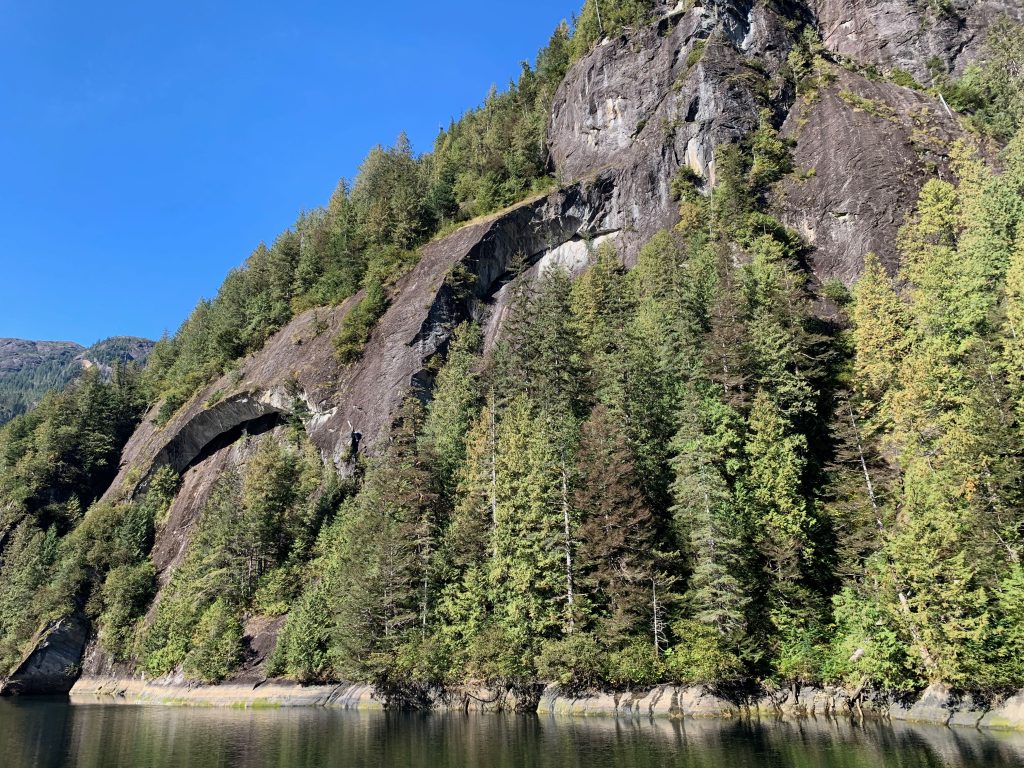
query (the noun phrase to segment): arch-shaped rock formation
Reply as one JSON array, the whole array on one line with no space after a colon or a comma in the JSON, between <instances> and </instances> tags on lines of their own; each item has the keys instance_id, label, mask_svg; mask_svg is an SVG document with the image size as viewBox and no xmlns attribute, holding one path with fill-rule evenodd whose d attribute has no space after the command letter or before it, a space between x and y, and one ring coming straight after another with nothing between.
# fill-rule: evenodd
<instances>
[{"instance_id":1,"label":"arch-shaped rock formation","mask_svg":"<svg viewBox=\"0 0 1024 768\"><path fill-rule=\"evenodd\" d=\"M222 401L197 413L178 430L153 460L151 472L167 465L180 474L202 455L205 449L223 435L242 428L248 423L265 421L268 417L281 417L291 413L289 409L272 404L251 393L243 393Z\"/></svg>"}]
</instances>

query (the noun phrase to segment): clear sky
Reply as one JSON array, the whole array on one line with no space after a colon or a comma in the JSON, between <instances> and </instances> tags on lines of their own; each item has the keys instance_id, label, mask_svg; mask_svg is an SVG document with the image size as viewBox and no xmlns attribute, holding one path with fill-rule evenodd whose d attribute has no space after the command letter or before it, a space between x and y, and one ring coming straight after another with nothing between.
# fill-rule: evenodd
<instances>
[{"instance_id":1,"label":"clear sky","mask_svg":"<svg viewBox=\"0 0 1024 768\"><path fill-rule=\"evenodd\" d=\"M213 296L228 269L239 264L262 239L268 241L295 221L298 211L325 203L340 177L352 177L367 150L407 130L417 151L429 150L439 127L483 99L492 84L502 88L518 73L520 60L532 59L561 19L571 17L583 0L521 0L509 2L393 0L389 2L188 0L158 3L121 0L0 0L0 336L90 343L113 334L158 337L165 328L173 332L201 296Z\"/></svg>"}]
</instances>

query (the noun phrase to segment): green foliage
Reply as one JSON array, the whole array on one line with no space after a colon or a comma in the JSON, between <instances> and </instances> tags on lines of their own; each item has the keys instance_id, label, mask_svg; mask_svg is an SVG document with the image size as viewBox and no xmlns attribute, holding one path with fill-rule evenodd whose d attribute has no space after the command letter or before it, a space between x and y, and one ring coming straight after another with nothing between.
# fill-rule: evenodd
<instances>
[{"instance_id":1,"label":"green foliage","mask_svg":"<svg viewBox=\"0 0 1024 768\"><path fill-rule=\"evenodd\" d=\"M155 592L156 574L151 562L146 561L135 565L124 565L113 568L108 574L102 586L102 598L104 609L99 639L104 649L116 659L126 659L134 645L134 622L143 614Z\"/></svg>"},{"instance_id":2,"label":"green foliage","mask_svg":"<svg viewBox=\"0 0 1024 768\"><path fill-rule=\"evenodd\" d=\"M896 115L895 111L886 103L866 97L852 91L844 90L839 92L839 97L846 103L856 111L864 112L877 118L891 120L895 119Z\"/></svg>"},{"instance_id":3,"label":"green foliage","mask_svg":"<svg viewBox=\"0 0 1024 768\"><path fill-rule=\"evenodd\" d=\"M707 42L706 40L696 40L691 50L687 56L686 63L687 69L690 69L698 64L702 59L706 50Z\"/></svg>"},{"instance_id":4,"label":"green foliage","mask_svg":"<svg viewBox=\"0 0 1024 768\"><path fill-rule=\"evenodd\" d=\"M851 585L834 597L835 626L832 633L832 644L823 663L823 676L828 680L856 686L867 680L886 690L897 692L907 692L920 689L926 682L921 667L921 662L900 631L900 618L887 610L887 603L876 599L875 595L865 594Z\"/></svg>"},{"instance_id":5,"label":"green foliage","mask_svg":"<svg viewBox=\"0 0 1024 768\"><path fill-rule=\"evenodd\" d=\"M144 380L147 400L161 403L154 421L162 426L206 384L227 372L236 360L261 348L268 338L296 314L317 306L338 304L365 286L367 294L347 316L337 342L339 360L347 364L357 359L373 326L386 308L385 288L417 262L417 247L438 232L454 224L504 207L551 186L547 174L546 128L550 106L569 63L570 28L560 25L532 68L525 64L519 80L502 93L492 92L482 107L468 112L437 137L433 152L416 157L404 133L392 147L376 147L367 155L352 186L342 179L326 207L301 214L293 227L280 235L269 249L261 243L240 268L229 273L215 299L201 301L174 336L164 336L153 350Z\"/></svg>"},{"instance_id":6,"label":"green foliage","mask_svg":"<svg viewBox=\"0 0 1024 768\"><path fill-rule=\"evenodd\" d=\"M339 362L346 365L358 360L376 322L386 311L388 304L387 294L382 284L378 281L373 281L367 286L365 294L344 318L341 329L334 340L335 353Z\"/></svg>"},{"instance_id":7,"label":"green foliage","mask_svg":"<svg viewBox=\"0 0 1024 768\"><path fill-rule=\"evenodd\" d=\"M1016 406L1015 377L1001 356L1014 353L1015 281L1013 255L1024 214L1018 201L1022 184L1011 169L996 176L963 147L956 149L957 182L928 182L921 193L916 212L901 232L900 294L876 262L870 262L856 293L857 372L861 391L860 411L869 416L858 437L864 478L883 478L887 493L875 493L866 485L879 530L878 549L865 560L863 584L849 586L836 601L837 632L828 666L837 677L862 677L895 689L936 681L989 692L1021 685L1021 669L1012 659L1018 641L1008 627L1016 590L1013 580L1020 547L1019 465L1013 445L1020 435L1008 413Z\"/></svg>"},{"instance_id":8,"label":"green foliage","mask_svg":"<svg viewBox=\"0 0 1024 768\"><path fill-rule=\"evenodd\" d=\"M759 128L752 134L751 143L753 159L749 173L749 182L753 189L762 192L792 171L792 163L790 152L792 141L783 138L773 126L771 122L771 113L767 110L761 110Z\"/></svg>"},{"instance_id":9,"label":"green foliage","mask_svg":"<svg viewBox=\"0 0 1024 768\"><path fill-rule=\"evenodd\" d=\"M40 619L33 607L40 599L40 594L47 582L57 558L57 537L54 529L44 532L25 520L4 541L3 560L0 569L0 669L9 670L21 657L23 644L36 630Z\"/></svg>"},{"instance_id":10,"label":"green foliage","mask_svg":"<svg viewBox=\"0 0 1024 768\"><path fill-rule=\"evenodd\" d=\"M578 326L572 322L572 284L568 273L562 268L552 268L544 273L536 284L523 286L516 296L497 351L495 376L509 400L520 394L537 403L554 419L579 418L585 413L586 387Z\"/></svg>"},{"instance_id":11,"label":"green foliage","mask_svg":"<svg viewBox=\"0 0 1024 768\"><path fill-rule=\"evenodd\" d=\"M614 37L622 33L626 27L640 27L650 22L656 3L652 0L587 0L576 21L571 43L571 56L574 61L589 53L595 44L605 37Z\"/></svg>"},{"instance_id":12,"label":"green foliage","mask_svg":"<svg viewBox=\"0 0 1024 768\"><path fill-rule=\"evenodd\" d=\"M121 368L110 383L103 381L98 372L91 372L63 392L47 395L35 410L11 422L0 433L0 526L11 526L25 517L37 519L44 528L56 523L63 534L77 521L74 517L109 485L116 472L120 450L134 429L142 409L135 374L131 369Z\"/></svg>"},{"instance_id":13,"label":"green foliage","mask_svg":"<svg viewBox=\"0 0 1024 768\"><path fill-rule=\"evenodd\" d=\"M593 621L602 649L617 650L634 636L643 633L658 620L653 596L658 585L665 592L672 581L660 567L666 558L657 551L657 539L653 516L641 492L623 424L603 405L598 405L582 427L577 459L577 486L574 498L574 506L580 520L577 570L580 584L588 587L593 608L600 611L600 618Z\"/></svg>"},{"instance_id":14,"label":"green foliage","mask_svg":"<svg viewBox=\"0 0 1024 768\"><path fill-rule=\"evenodd\" d=\"M954 82L944 80L939 82L939 88L952 108L968 114L973 127L981 133L1002 142L1009 140L1024 124L1024 76L1020 64L1024 54L1024 28L1007 17L1002 17L990 26L980 60L969 66L961 78Z\"/></svg>"},{"instance_id":15,"label":"green foliage","mask_svg":"<svg viewBox=\"0 0 1024 768\"><path fill-rule=\"evenodd\" d=\"M6 669L21 657L25 644L34 633L69 610L85 605L97 614L101 607L98 591L110 568L138 563L139 553L147 553L151 529L147 504L141 503L124 508L100 505L82 513L114 479L122 445L134 429L142 409L135 370L127 366L117 366L109 383L94 369L62 392L47 395L33 411L17 418L0 430L0 575L0 668Z\"/></svg>"},{"instance_id":16,"label":"green foliage","mask_svg":"<svg viewBox=\"0 0 1024 768\"><path fill-rule=\"evenodd\" d=\"M336 524L322 536L322 553L317 572L323 577L307 592L297 611L292 613L278 646L277 659L287 673L303 679L320 679L329 673L346 678L396 682L395 676L429 663L422 654L431 655L425 632L436 608L433 561L437 545L437 494L429 458L417 450L423 419L422 407L415 399L405 401L385 455L369 467L363 487L341 510ZM399 655L404 659L404 672L394 664Z\"/></svg>"},{"instance_id":17,"label":"green foliage","mask_svg":"<svg viewBox=\"0 0 1024 768\"><path fill-rule=\"evenodd\" d=\"M545 644L537 659L537 673L543 679L558 683L562 689L568 693L588 691L596 688L606 679L605 658L598 641L592 635L579 633Z\"/></svg>"},{"instance_id":18,"label":"green foliage","mask_svg":"<svg viewBox=\"0 0 1024 768\"><path fill-rule=\"evenodd\" d=\"M917 90L924 90L923 86L915 79L911 73L906 70L896 67L890 72L889 79L895 84L900 86Z\"/></svg>"},{"instance_id":19,"label":"green foliage","mask_svg":"<svg viewBox=\"0 0 1024 768\"><path fill-rule=\"evenodd\" d=\"M228 676L240 658L241 621L251 615L278 615L298 599L303 589L299 575L326 514L325 506L338 502L331 484L325 479L319 457L311 446L284 447L271 437L258 441L243 475L229 471L223 475L206 502L184 562L175 570L156 607L154 618L138 638L136 650L147 673L158 677L180 668L191 678L211 683Z\"/></svg>"},{"instance_id":20,"label":"green foliage","mask_svg":"<svg viewBox=\"0 0 1024 768\"><path fill-rule=\"evenodd\" d=\"M272 673L289 674L303 683L327 682L333 676L332 641L330 626L331 607L328 598L331 585L327 579L318 582L303 594L299 603L292 605L288 619L281 632L270 665Z\"/></svg>"},{"instance_id":21,"label":"green foliage","mask_svg":"<svg viewBox=\"0 0 1024 768\"><path fill-rule=\"evenodd\" d=\"M519 79L500 94L494 88L481 106L468 112L439 134L428 162L428 199L435 219L442 227L489 213L515 203L530 194L548 189L553 181L548 177L547 124L555 93L569 65L570 30L564 23L556 29L548 44L539 54L534 69L524 62Z\"/></svg>"},{"instance_id":22,"label":"green foliage","mask_svg":"<svg viewBox=\"0 0 1024 768\"><path fill-rule=\"evenodd\" d=\"M704 401L688 400L680 416L680 427L673 441L673 518L680 540L690 558L691 570L687 600L691 614L697 622L716 630L725 641L736 643L745 627L748 598L742 579L741 536L742 530L736 502L730 487L728 459L738 459L740 416L711 396Z\"/></svg>"},{"instance_id":23,"label":"green foliage","mask_svg":"<svg viewBox=\"0 0 1024 768\"><path fill-rule=\"evenodd\" d=\"M162 401L161 422L300 311L355 296L335 342L341 363L356 361L388 303L388 288L415 259L416 248L439 229L519 199L545 183L547 109L572 56L584 55L601 37L648 20L654 3L590 1L571 36L565 25L517 83L451 125L429 155L415 156L405 139L370 153L356 180L229 276L216 299L201 303L177 336L160 341L140 391L127 369L109 384L87 377L0 433L0 664L12 665L34 633L73 609L94 620L104 651L155 676L178 673L202 683L229 679L243 661L243 628L285 616L269 670L308 683L344 679L374 682L392 707L423 706L429 686L469 680L509 687L525 696L552 680L570 690L648 686L667 681L699 685L832 682L905 693L935 680L988 695L1024 685L1024 577L1021 572L1020 421L1024 392L1020 327L1024 320L1024 137L1009 141L995 171L965 144L952 149L954 178L928 182L899 239L903 268L894 276L871 254L853 291L835 282L825 287L827 319L812 304L802 242L767 212L776 185L793 170L790 148L766 110L749 137L718 150L714 189L683 172L671 188L681 208L679 226L651 238L628 273L610 240L594 250L578 281L559 268L523 272L508 289L512 302L491 355L484 357L480 329L464 325L425 377L434 376L431 402L406 399L377 455L361 464L346 499L340 481L296 430L278 430L237 445L240 470L227 470L203 501L187 550L152 606L157 581L149 554L179 480L166 468L148 477L143 498L95 503L147 398ZM808 30L788 57L794 80L808 97L829 78L820 41ZM984 80L994 111L978 104L974 117L997 137L1015 96ZM453 302L467 300L473 276L457 268L444 280ZM1012 50L1003 46L984 65L1008 73Z\"/></svg>"},{"instance_id":24,"label":"green foliage","mask_svg":"<svg viewBox=\"0 0 1024 768\"><path fill-rule=\"evenodd\" d=\"M444 492L450 498L454 497L458 469L465 462L467 433L476 414L480 392L475 369L482 344L481 332L477 326L466 324L456 329L445 364L438 373L433 390L433 399L428 409L422 437L436 460L436 473L444 485Z\"/></svg>"},{"instance_id":25,"label":"green foliage","mask_svg":"<svg viewBox=\"0 0 1024 768\"><path fill-rule=\"evenodd\" d=\"M620 649L609 654L607 659L605 677L607 683L616 688L641 688L653 685L664 679L665 671L660 652L651 638L637 637Z\"/></svg>"},{"instance_id":26,"label":"green foliage","mask_svg":"<svg viewBox=\"0 0 1024 768\"><path fill-rule=\"evenodd\" d=\"M666 653L664 661L666 673L671 679L687 684L706 685L725 683L737 680L742 675L743 667L738 657L726 647L721 635L712 628L702 623L690 620L680 620L674 627L674 633L683 640Z\"/></svg>"},{"instance_id":27,"label":"green foliage","mask_svg":"<svg viewBox=\"0 0 1024 768\"><path fill-rule=\"evenodd\" d=\"M217 683L229 676L241 658L241 643L242 637L241 624L237 613L224 599L217 599L202 613L192 635L189 652L185 655L183 667L185 674L190 678L206 683Z\"/></svg>"}]
</instances>

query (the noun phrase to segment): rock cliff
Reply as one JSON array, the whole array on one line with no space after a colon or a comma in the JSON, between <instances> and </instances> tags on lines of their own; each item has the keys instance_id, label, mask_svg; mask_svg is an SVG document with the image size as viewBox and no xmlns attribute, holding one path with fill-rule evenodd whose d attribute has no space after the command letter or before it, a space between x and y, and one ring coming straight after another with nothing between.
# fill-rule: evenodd
<instances>
[{"instance_id":1,"label":"rock cliff","mask_svg":"<svg viewBox=\"0 0 1024 768\"><path fill-rule=\"evenodd\" d=\"M986 30L991 23L1004 14L1020 22L1024 13L1019 3L1009 0L954 0L950 2L928 2L924 0L815 0L811 3L824 43L832 51L860 62L884 70L899 68L911 73L919 82L927 83L936 75L961 72L977 56Z\"/></svg>"}]
</instances>

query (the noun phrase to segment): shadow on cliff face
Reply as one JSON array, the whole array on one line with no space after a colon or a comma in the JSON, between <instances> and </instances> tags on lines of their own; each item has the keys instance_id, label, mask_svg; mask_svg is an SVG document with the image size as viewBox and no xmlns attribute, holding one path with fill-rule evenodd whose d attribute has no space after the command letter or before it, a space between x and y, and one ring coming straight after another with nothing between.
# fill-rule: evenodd
<instances>
[{"instance_id":1,"label":"shadow on cliff face","mask_svg":"<svg viewBox=\"0 0 1024 768\"><path fill-rule=\"evenodd\" d=\"M154 460L153 470L169 465L179 475L187 469L222 447L232 444L244 433L261 434L272 429L282 421L285 411L262 402L252 396L242 395L215 405L198 413L176 433Z\"/></svg>"},{"instance_id":2,"label":"shadow on cliff face","mask_svg":"<svg viewBox=\"0 0 1024 768\"><path fill-rule=\"evenodd\" d=\"M280 412L275 411L248 421L242 422L211 439L188 464L181 472L186 471L205 460L221 449L228 447L240 440L243 436L256 437L270 432L285 422L285 416Z\"/></svg>"}]
</instances>

